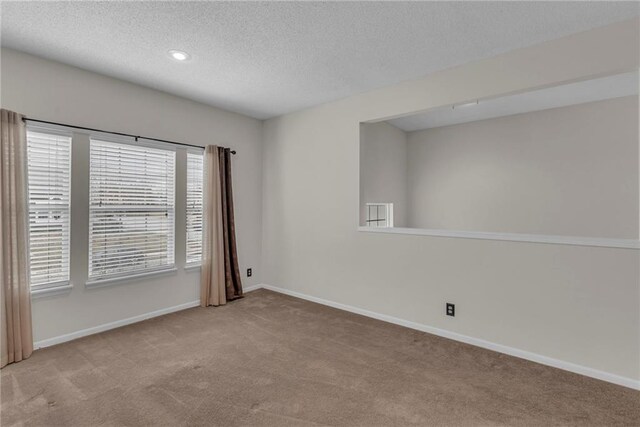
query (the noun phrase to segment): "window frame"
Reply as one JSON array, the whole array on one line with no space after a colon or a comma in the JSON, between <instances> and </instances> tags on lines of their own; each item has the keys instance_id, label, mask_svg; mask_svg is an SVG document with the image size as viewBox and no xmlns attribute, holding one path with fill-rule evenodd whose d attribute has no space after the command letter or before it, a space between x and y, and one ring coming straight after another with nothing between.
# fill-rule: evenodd
<instances>
[{"instance_id":1,"label":"window frame","mask_svg":"<svg viewBox=\"0 0 640 427\"><path fill-rule=\"evenodd\" d=\"M176 213L177 197L178 161L176 148L170 145L142 140L135 141L128 138L120 138L110 134L96 133L89 134L88 170L89 174L88 203L87 207L88 215L87 256L86 287L97 287L123 281L170 273L177 271L176 260L176 235L177 217ZM159 266L104 275L91 275L91 266L92 252L91 248L92 236L91 230L93 206L91 200L91 178L92 174L91 161L91 151L94 141L112 144L127 145L136 148L149 148L173 153L173 178L171 182L173 198L170 209L172 218L169 229L171 236L171 263ZM143 208L130 206L133 210L138 209L145 212L166 210L155 207Z\"/></svg>"},{"instance_id":2,"label":"window frame","mask_svg":"<svg viewBox=\"0 0 640 427\"><path fill-rule=\"evenodd\" d=\"M365 204L366 211L365 214L365 226L368 228L394 228L393 207L393 202L370 202ZM377 209L381 207L385 209L385 225L378 225L377 221L383 221L381 220L369 220L369 211L374 205ZM377 222L375 226L368 224L373 221Z\"/></svg>"},{"instance_id":3,"label":"window frame","mask_svg":"<svg viewBox=\"0 0 640 427\"><path fill-rule=\"evenodd\" d=\"M71 239L72 193L73 185L72 181L73 173L73 132L54 126L50 126L32 125L30 124L26 126L26 168L25 172L26 178L27 223L28 251L28 276L30 293L33 296L62 292L72 288L71 279ZM32 244L31 235L31 216L33 206L31 202L31 176L29 164L29 135L33 133L59 137L68 138L68 167L67 171L68 187L68 200L65 208L58 210L66 210L68 220L66 225L67 229L66 234L66 253L63 252L62 257L66 257L66 274L64 278L57 280L36 284L32 284L32 269L31 248Z\"/></svg>"},{"instance_id":4,"label":"window frame","mask_svg":"<svg viewBox=\"0 0 640 427\"><path fill-rule=\"evenodd\" d=\"M200 267L202 263L202 250L204 239L204 195L205 173L205 162L204 147L202 150L194 149L190 149L186 150L186 182L185 205L185 269ZM197 156L201 158L202 162L201 191L201 213L200 211L201 219L200 254L200 260L189 260L189 215L189 203L190 179L189 156Z\"/></svg>"}]
</instances>

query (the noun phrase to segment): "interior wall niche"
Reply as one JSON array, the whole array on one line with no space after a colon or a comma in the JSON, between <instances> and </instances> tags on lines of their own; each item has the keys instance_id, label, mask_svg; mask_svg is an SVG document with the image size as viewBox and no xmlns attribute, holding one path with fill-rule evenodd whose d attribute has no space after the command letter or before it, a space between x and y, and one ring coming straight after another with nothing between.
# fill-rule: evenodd
<instances>
[{"instance_id":1,"label":"interior wall niche","mask_svg":"<svg viewBox=\"0 0 640 427\"><path fill-rule=\"evenodd\" d=\"M379 231L430 230L445 236L447 230L467 236L520 240L524 234L531 239L556 240L560 243L586 243L620 240L622 247L638 247L640 204L639 192L638 73L632 72L497 98L438 108L406 117L362 123L360 136L360 225L364 232L383 222L370 217L370 204L389 204L392 208L394 221Z\"/></svg>"}]
</instances>

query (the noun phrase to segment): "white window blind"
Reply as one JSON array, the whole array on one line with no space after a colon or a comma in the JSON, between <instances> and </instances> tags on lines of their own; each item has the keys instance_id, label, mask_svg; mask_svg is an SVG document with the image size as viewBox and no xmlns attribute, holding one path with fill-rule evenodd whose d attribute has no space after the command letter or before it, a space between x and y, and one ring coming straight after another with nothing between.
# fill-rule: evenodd
<instances>
[{"instance_id":1,"label":"white window blind","mask_svg":"<svg viewBox=\"0 0 640 427\"><path fill-rule=\"evenodd\" d=\"M187 152L187 196L186 200L187 204L186 213L186 260L187 264L197 264L201 262L202 249L203 217L203 162L204 158L203 153L197 153Z\"/></svg>"},{"instance_id":2,"label":"white window blind","mask_svg":"<svg viewBox=\"0 0 640 427\"><path fill-rule=\"evenodd\" d=\"M175 151L91 139L90 151L90 219L89 242L89 278L95 280L116 276L132 275L174 266L174 219Z\"/></svg>"},{"instance_id":3,"label":"white window blind","mask_svg":"<svg viewBox=\"0 0 640 427\"><path fill-rule=\"evenodd\" d=\"M27 131L28 173L29 225L30 285L35 288L57 285L69 281L70 200L71 138L67 136Z\"/></svg>"}]
</instances>

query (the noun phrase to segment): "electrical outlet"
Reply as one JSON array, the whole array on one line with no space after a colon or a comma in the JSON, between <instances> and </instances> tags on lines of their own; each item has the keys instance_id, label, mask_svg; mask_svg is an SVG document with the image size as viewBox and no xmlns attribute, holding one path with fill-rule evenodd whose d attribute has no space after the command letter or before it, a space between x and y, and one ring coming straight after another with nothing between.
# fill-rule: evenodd
<instances>
[{"instance_id":1,"label":"electrical outlet","mask_svg":"<svg viewBox=\"0 0 640 427\"><path fill-rule=\"evenodd\" d=\"M247 277L251 277L252 275L252 268L248 268L247 271Z\"/></svg>"},{"instance_id":2,"label":"electrical outlet","mask_svg":"<svg viewBox=\"0 0 640 427\"><path fill-rule=\"evenodd\" d=\"M455 317L455 304L450 303L446 303L446 315L449 316Z\"/></svg>"}]
</instances>

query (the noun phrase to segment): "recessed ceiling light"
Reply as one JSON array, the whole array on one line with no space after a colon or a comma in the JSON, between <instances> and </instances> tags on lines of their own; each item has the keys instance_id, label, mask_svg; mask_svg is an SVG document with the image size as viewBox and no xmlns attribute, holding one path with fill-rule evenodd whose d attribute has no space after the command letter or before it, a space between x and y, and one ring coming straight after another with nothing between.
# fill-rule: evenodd
<instances>
[{"instance_id":1,"label":"recessed ceiling light","mask_svg":"<svg viewBox=\"0 0 640 427\"><path fill-rule=\"evenodd\" d=\"M189 59L190 55L187 53L183 51L177 50L169 50L169 55L174 59L178 61L185 61Z\"/></svg>"}]
</instances>

